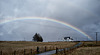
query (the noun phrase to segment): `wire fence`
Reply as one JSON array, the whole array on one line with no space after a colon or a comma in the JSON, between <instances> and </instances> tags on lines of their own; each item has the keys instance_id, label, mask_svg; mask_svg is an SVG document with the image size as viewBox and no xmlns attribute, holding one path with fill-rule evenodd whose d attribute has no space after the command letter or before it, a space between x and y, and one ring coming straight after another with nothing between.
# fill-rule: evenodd
<instances>
[{"instance_id":1,"label":"wire fence","mask_svg":"<svg viewBox=\"0 0 100 55\"><path fill-rule=\"evenodd\" d=\"M77 48L82 47L84 44L81 42L80 42L72 47L61 49L56 48L56 53L54 54L59 55L66 55L70 52Z\"/></svg>"},{"instance_id":2,"label":"wire fence","mask_svg":"<svg viewBox=\"0 0 100 55\"><path fill-rule=\"evenodd\" d=\"M0 51L0 55L33 55L38 54L44 52L46 52L52 50L61 49L66 47L58 46L37 46L36 48L30 49L26 49L18 50L14 50L14 51L10 53L4 52L2 50ZM9 50L10 52L10 49Z\"/></svg>"}]
</instances>

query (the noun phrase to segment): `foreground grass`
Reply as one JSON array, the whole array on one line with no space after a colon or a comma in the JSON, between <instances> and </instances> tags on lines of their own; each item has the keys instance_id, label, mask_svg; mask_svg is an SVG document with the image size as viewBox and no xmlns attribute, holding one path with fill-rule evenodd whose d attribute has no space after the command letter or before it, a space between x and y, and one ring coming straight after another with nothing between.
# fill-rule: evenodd
<instances>
[{"instance_id":1,"label":"foreground grass","mask_svg":"<svg viewBox=\"0 0 100 55\"><path fill-rule=\"evenodd\" d=\"M28 55L30 54L30 50L32 49L32 53L36 54L36 50L37 46L39 47L40 51L41 52L45 51L44 50L45 45L47 48L46 50L48 51L49 50L53 50L57 47L60 48L64 48L72 46L76 44L75 42L38 42L24 41L0 41L0 51L4 52L3 53L3 55L10 55L15 54L12 52L16 51L16 55L23 55L24 51L25 48L25 53Z\"/></svg>"},{"instance_id":2,"label":"foreground grass","mask_svg":"<svg viewBox=\"0 0 100 55\"><path fill-rule=\"evenodd\" d=\"M83 47L79 48L73 51L72 53L68 54L69 55L100 55L100 47Z\"/></svg>"},{"instance_id":3,"label":"foreground grass","mask_svg":"<svg viewBox=\"0 0 100 55\"><path fill-rule=\"evenodd\" d=\"M95 40L94 42L84 42L84 46L73 51L72 53L68 54L69 55L100 55L100 41L96 42L98 43L96 44Z\"/></svg>"},{"instance_id":4,"label":"foreground grass","mask_svg":"<svg viewBox=\"0 0 100 55\"><path fill-rule=\"evenodd\" d=\"M52 54L55 55L100 55L100 41L97 42L97 45L95 41L80 41L83 43L82 47L74 49L69 51L65 51L65 54L64 51L62 51L57 54Z\"/></svg>"}]
</instances>

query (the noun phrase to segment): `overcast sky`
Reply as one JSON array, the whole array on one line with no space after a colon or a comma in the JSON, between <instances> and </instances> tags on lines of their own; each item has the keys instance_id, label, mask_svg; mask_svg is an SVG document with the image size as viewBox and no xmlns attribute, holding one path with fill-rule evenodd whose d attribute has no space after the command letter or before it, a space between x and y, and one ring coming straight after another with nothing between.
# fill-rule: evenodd
<instances>
[{"instance_id":1,"label":"overcast sky","mask_svg":"<svg viewBox=\"0 0 100 55\"><path fill-rule=\"evenodd\" d=\"M5 20L10 18L25 17L46 17L59 20L65 22L66 22L76 27L89 35L94 39L95 39L95 32L100 32L100 0L0 0L0 21ZM7 23L1 24L0 25L0 40L26 40L31 41L33 36L34 36L35 33L41 33L39 34L43 37L44 41L51 41L62 40L62 38L66 36L70 36L75 40L87 40L87 37L86 37L78 32L70 28L60 24L48 21L40 20L18 20L20 21L15 21ZM100 40L100 33L98 33L98 40Z\"/></svg>"}]
</instances>

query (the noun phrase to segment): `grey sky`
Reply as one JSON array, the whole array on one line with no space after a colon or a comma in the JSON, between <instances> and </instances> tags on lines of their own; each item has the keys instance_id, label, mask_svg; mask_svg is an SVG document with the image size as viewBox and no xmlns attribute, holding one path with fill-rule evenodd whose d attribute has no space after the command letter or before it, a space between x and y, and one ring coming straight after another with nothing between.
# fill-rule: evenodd
<instances>
[{"instance_id":1,"label":"grey sky","mask_svg":"<svg viewBox=\"0 0 100 55\"><path fill-rule=\"evenodd\" d=\"M100 1L98 0L0 0L0 20L4 20L5 18L5 20L10 18L25 17L46 17L55 19L66 22L80 29L89 35L93 38L95 38L95 36L94 32L98 31L99 33L100 31ZM85 37L79 33L73 30L72 29L59 24L47 21L39 20L34 21L30 20L26 21L26 20L24 21L16 21L8 23L2 24L0 24L0 40L23 40L23 38L25 38L21 36L25 36L25 37L27 40L31 40L32 36L37 32L38 34L39 32L41 36L42 35L46 42L47 41L53 41L58 40L59 37L60 39L65 36L72 36L74 38L78 38L82 40L81 38L83 38L83 40L86 40L86 37ZM99 34L98 36L100 36ZM80 37L77 37L78 36ZM13 39L10 39L11 38ZM100 41L100 38L99 39Z\"/></svg>"}]
</instances>

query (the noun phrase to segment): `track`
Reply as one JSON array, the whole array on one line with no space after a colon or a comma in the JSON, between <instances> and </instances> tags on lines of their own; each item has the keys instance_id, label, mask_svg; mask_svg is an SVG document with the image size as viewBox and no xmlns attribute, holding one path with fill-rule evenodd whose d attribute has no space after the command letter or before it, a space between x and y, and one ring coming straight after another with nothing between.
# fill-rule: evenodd
<instances>
[{"instance_id":1,"label":"track","mask_svg":"<svg viewBox=\"0 0 100 55\"><path fill-rule=\"evenodd\" d=\"M51 55L56 53L56 50L51 50L53 51L48 51L43 53L37 54L35 55ZM83 42L79 42L79 43L73 46L74 47L65 48L65 50L69 51L69 50L79 47L82 43ZM63 49L58 49L58 51L63 51Z\"/></svg>"}]
</instances>

